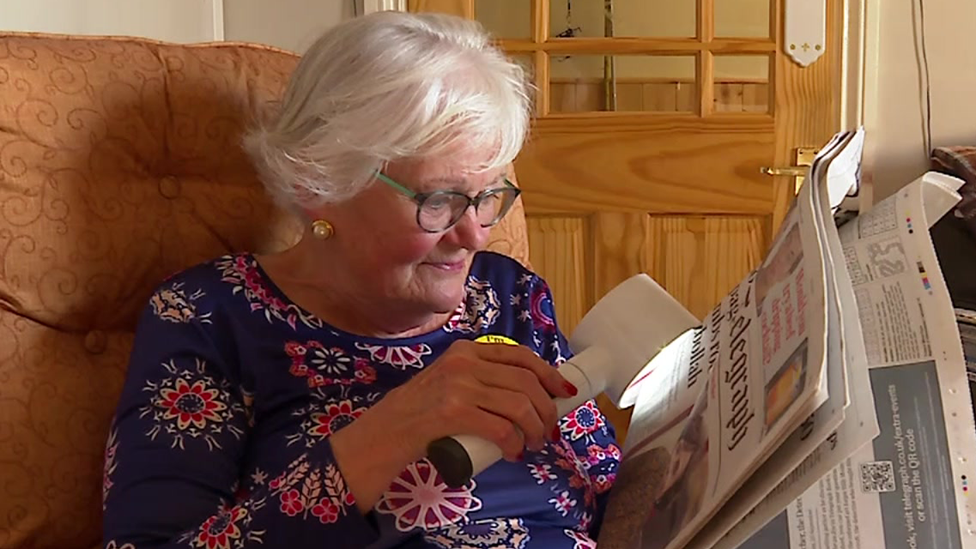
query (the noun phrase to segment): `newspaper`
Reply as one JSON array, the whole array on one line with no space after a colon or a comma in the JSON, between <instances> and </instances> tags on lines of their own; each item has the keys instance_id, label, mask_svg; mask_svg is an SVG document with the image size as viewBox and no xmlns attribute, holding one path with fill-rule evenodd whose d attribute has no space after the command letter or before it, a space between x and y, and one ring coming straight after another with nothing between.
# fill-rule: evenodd
<instances>
[{"instance_id":1,"label":"newspaper","mask_svg":"<svg viewBox=\"0 0 976 549\"><path fill-rule=\"evenodd\" d=\"M834 375L828 374L828 273L813 192L805 188L787 215L765 262L734 288L708 315L701 326L667 346L648 366L648 372L634 380L638 390L624 451L625 457L609 500L599 544L601 548L629 547L680 548L723 507L736 490L793 434L825 404L824 420L837 427L848 400L843 362L836 355L830 363ZM645 472L659 467L661 462L668 463L657 482L649 482ZM815 447L830 434L821 429L811 442Z\"/></svg>"},{"instance_id":2,"label":"newspaper","mask_svg":"<svg viewBox=\"0 0 976 549\"><path fill-rule=\"evenodd\" d=\"M870 261L894 261L887 246L894 237L873 226L901 225L873 220L893 204L858 217L850 206L856 197L864 132L839 133L820 153L761 266L740 282L696 328L685 333L663 349L630 385L634 408L623 460L609 501L598 544L602 548L856 547L835 522L841 521L862 536L889 514L876 504L874 515L866 510L852 527L851 516L865 504L837 497L842 486L853 491L852 468L859 468L862 482L888 467L898 479L898 457L878 450L879 440L893 440L892 419L900 420L899 446L907 448L905 425L911 424L911 457L934 473L956 473L919 500L927 511L917 523L948 525L957 537L971 526L967 501L953 497L952 483L969 464L961 459L976 443L976 434L957 331L954 355L947 359L953 374L942 374L933 349L946 353L953 337L931 337L934 330L948 324L951 335L956 324L929 242L925 282L945 298L939 308L911 307L908 287L919 275L903 257L902 271L877 277L894 267ZM926 423L900 416L915 396L902 394L901 401L880 389L878 367L904 367L907 360L913 369L930 363L931 374L899 374L915 389L928 384L942 400L926 409ZM911 205L920 224L926 218L925 205L929 201L929 217L942 215L959 197L942 183L939 193L919 194ZM920 443L939 428L953 444L938 455L959 457L954 461L921 458ZM816 522L831 544L811 546L810 521ZM966 417L961 426L945 423L942 405L952 400L951 417ZM933 508L936 495L956 506ZM904 547L960 547L964 545L910 544ZM818 515L790 515L799 508ZM898 310L890 309L898 299L906 300ZM929 479L925 471L908 481ZM911 234L928 236L923 227ZM856 461L869 450L871 459ZM884 406L894 401L895 413Z\"/></svg>"},{"instance_id":3,"label":"newspaper","mask_svg":"<svg viewBox=\"0 0 976 549\"><path fill-rule=\"evenodd\" d=\"M879 431L872 398L855 398L846 409L841 422L831 421L830 408L822 406L765 465L761 475L752 476L737 492L732 503L723 509L722 516L712 521L696 537L692 547L730 548L735 546L777 514L790 502L844 459L876 436ZM841 134L821 151L811 170L811 179L816 180L824 169L829 184L812 188L819 215L821 237L825 244L825 271L833 274L828 280L828 364L837 364L849 378L849 394L860 395L871 394L863 342L850 280L845 269L836 267L836 261L843 257L839 237L833 223L848 189L857 187L858 166L864 138L863 129L856 132Z\"/></svg>"},{"instance_id":4,"label":"newspaper","mask_svg":"<svg viewBox=\"0 0 976 549\"><path fill-rule=\"evenodd\" d=\"M959 199L955 191L962 182L929 172L885 201L839 228L843 252L863 329L871 386L881 433L874 440L838 465L740 546L745 549L786 548L822 549L833 548L976 548L970 492L976 448L972 405L959 329L927 230Z\"/></svg>"}]
</instances>

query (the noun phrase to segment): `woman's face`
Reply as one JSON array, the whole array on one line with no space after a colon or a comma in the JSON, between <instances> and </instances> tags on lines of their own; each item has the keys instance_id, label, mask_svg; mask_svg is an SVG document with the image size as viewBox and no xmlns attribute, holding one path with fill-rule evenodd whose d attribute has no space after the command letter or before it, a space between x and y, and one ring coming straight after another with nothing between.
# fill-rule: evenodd
<instances>
[{"instance_id":1,"label":"woman's face","mask_svg":"<svg viewBox=\"0 0 976 549\"><path fill-rule=\"evenodd\" d=\"M348 273L350 285L359 300L405 315L444 314L455 310L463 298L464 284L474 254L486 245L490 229L481 227L471 207L454 226L441 233L426 232L417 225L417 203L383 182L377 182L347 202L323 208L321 216L334 224L336 232L327 244L340 248L335 256L342 264L335 267ZM423 159L390 163L384 171L385 175L414 192L421 193L439 190L453 190L472 196L486 189L503 185L504 168L481 173L468 173L464 166L475 166L483 159L469 152L453 155L448 159Z\"/></svg>"}]
</instances>

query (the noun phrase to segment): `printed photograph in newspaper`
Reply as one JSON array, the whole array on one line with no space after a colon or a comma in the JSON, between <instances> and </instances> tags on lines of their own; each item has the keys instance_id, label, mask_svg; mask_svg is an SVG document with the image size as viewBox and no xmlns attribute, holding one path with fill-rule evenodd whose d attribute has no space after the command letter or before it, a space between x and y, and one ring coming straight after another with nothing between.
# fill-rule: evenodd
<instances>
[{"instance_id":1,"label":"printed photograph in newspaper","mask_svg":"<svg viewBox=\"0 0 976 549\"><path fill-rule=\"evenodd\" d=\"M779 419L791 403L795 402L803 391L806 378L807 352L807 343L804 339L793 353L773 375L766 385L765 390L765 426L766 430L770 429Z\"/></svg>"},{"instance_id":2,"label":"printed photograph in newspaper","mask_svg":"<svg viewBox=\"0 0 976 549\"><path fill-rule=\"evenodd\" d=\"M645 549L663 549L700 509L704 499L709 475L709 436L706 411L708 404L707 394L703 393L698 400L683 428L670 457L669 463L648 516L643 526L639 546Z\"/></svg>"},{"instance_id":3,"label":"printed photograph in newspaper","mask_svg":"<svg viewBox=\"0 0 976 549\"><path fill-rule=\"evenodd\" d=\"M787 280L799 266L803 258L803 249L799 226L793 225L777 248L756 272L755 279L756 313L760 311L770 290L778 284Z\"/></svg>"}]
</instances>

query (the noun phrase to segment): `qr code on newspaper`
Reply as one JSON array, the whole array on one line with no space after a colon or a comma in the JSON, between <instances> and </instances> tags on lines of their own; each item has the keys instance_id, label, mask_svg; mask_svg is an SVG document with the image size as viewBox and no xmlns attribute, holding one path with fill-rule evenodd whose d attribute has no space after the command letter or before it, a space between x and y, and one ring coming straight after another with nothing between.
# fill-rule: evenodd
<instances>
[{"instance_id":1,"label":"qr code on newspaper","mask_svg":"<svg viewBox=\"0 0 976 549\"><path fill-rule=\"evenodd\" d=\"M893 465L891 461L874 461L860 464L861 480L861 488L863 492L876 493L893 492L895 489L895 482Z\"/></svg>"}]
</instances>

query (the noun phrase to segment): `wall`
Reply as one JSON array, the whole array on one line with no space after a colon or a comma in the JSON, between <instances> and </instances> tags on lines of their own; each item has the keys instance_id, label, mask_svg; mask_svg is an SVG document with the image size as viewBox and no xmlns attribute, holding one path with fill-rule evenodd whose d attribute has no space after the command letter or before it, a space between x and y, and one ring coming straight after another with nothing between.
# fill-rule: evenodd
<instances>
[{"instance_id":1,"label":"wall","mask_svg":"<svg viewBox=\"0 0 976 549\"><path fill-rule=\"evenodd\" d=\"M928 170L928 155L923 143L922 123L923 93L919 88L919 71L913 38L913 6L917 7L917 0L882 0L878 70L877 120L867 123L868 138L873 149L872 163L875 200L883 199ZM976 57L972 50L972 32L976 23L976 0L924 0L927 44L931 87L933 147L960 144L976 145Z\"/></svg>"},{"instance_id":2,"label":"wall","mask_svg":"<svg viewBox=\"0 0 976 549\"><path fill-rule=\"evenodd\" d=\"M210 41L217 39L248 41L268 44L301 53L321 31L354 15L354 0L218 0L217 13L223 12L223 19L215 24L215 0L0 0L0 30L10 30L78 34L112 35L117 34L149 37L160 40L186 43Z\"/></svg>"},{"instance_id":3,"label":"wall","mask_svg":"<svg viewBox=\"0 0 976 549\"><path fill-rule=\"evenodd\" d=\"M311 44L320 32L344 20L354 16L354 0L224 0L225 39L263 43L277 46L292 51L302 53Z\"/></svg>"},{"instance_id":4,"label":"wall","mask_svg":"<svg viewBox=\"0 0 976 549\"><path fill-rule=\"evenodd\" d=\"M0 30L5 30L104 35L119 34L141 36L176 42L193 42L214 40L215 34L213 2L209 0L147 0L133 1L111 0L0 0Z\"/></svg>"}]
</instances>

